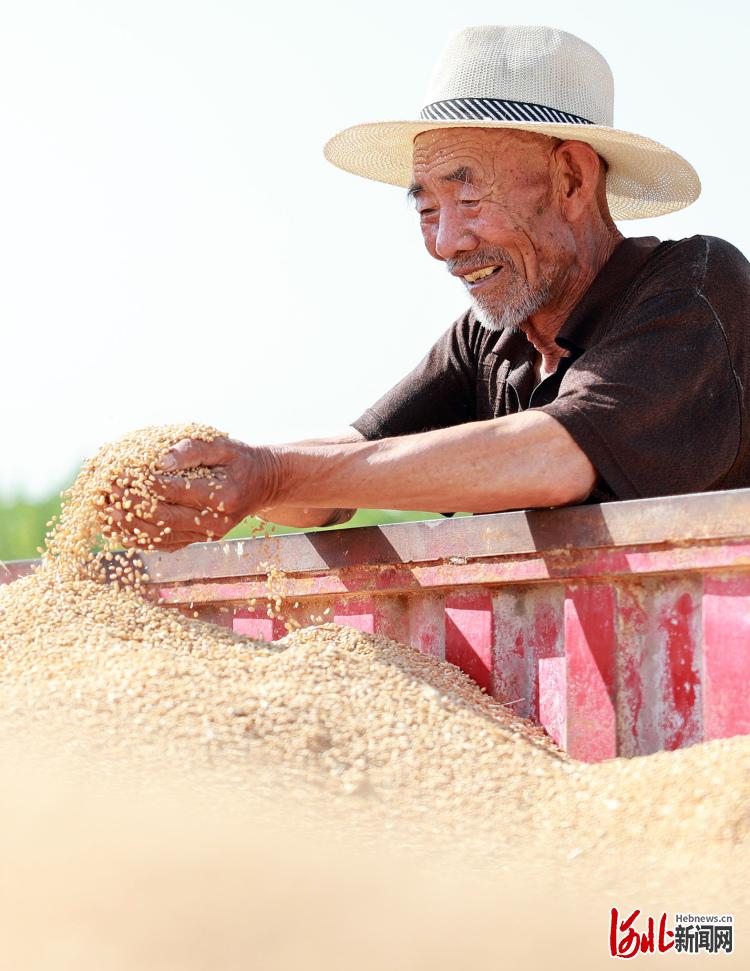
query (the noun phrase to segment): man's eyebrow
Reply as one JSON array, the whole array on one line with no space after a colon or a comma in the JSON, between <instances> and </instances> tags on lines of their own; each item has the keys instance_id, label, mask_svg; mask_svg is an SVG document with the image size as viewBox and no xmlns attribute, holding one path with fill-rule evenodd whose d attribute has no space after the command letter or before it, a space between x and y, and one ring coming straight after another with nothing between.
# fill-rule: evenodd
<instances>
[{"instance_id":1,"label":"man's eyebrow","mask_svg":"<svg viewBox=\"0 0 750 971\"><path fill-rule=\"evenodd\" d=\"M476 185L474 174L468 166L463 165L458 167L453 171L442 177L440 181L449 182L458 182L471 185Z\"/></svg>"},{"instance_id":2,"label":"man's eyebrow","mask_svg":"<svg viewBox=\"0 0 750 971\"><path fill-rule=\"evenodd\" d=\"M418 183L414 182L409 185L406 193L407 201L411 202L416 199L417 195L418 195L424 191L423 186Z\"/></svg>"},{"instance_id":3,"label":"man's eyebrow","mask_svg":"<svg viewBox=\"0 0 750 971\"><path fill-rule=\"evenodd\" d=\"M476 184L474 173L468 166L462 165L446 175L441 177L441 182L458 182L463 184L474 185ZM418 195L425 191L423 186L420 183L414 182L408 187L406 195L409 202L414 201Z\"/></svg>"}]
</instances>

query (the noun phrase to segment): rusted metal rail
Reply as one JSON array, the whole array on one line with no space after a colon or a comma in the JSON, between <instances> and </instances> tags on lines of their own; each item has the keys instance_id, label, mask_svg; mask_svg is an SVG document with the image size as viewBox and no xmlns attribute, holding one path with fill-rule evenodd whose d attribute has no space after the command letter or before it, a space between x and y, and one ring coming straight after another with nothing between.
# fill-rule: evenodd
<instances>
[{"instance_id":1,"label":"rusted metal rail","mask_svg":"<svg viewBox=\"0 0 750 971\"><path fill-rule=\"evenodd\" d=\"M254 637L271 639L284 635L284 621L267 618L266 563L285 572L274 588L285 598L284 616L304 623L328 609L327 619L392 637L461 667L490 693L541 724L570 755L589 761L683 747L703 740L750 732L750 489L542 511L520 512L196 545L174 554L148 554L148 570L164 602ZM18 575L29 566L8 565Z\"/></svg>"}]
</instances>

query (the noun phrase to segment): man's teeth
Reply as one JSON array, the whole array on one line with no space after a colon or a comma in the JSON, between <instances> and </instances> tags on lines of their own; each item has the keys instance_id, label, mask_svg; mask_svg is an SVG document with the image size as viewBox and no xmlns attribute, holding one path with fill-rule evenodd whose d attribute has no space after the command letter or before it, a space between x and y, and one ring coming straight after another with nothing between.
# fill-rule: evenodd
<instances>
[{"instance_id":1,"label":"man's teeth","mask_svg":"<svg viewBox=\"0 0 750 971\"><path fill-rule=\"evenodd\" d=\"M475 272L468 274L463 277L468 283L472 283L489 276L496 270L499 269L499 266L489 266Z\"/></svg>"}]
</instances>

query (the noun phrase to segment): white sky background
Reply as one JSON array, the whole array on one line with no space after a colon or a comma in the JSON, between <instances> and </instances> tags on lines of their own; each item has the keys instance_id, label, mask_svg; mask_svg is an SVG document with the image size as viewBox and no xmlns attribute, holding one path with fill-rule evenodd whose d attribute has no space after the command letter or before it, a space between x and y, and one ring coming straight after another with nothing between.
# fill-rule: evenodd
<instances>
[{"instance_id":1,"label":"white sky background","mask_svg":"<svg viewBox=\"0 0 750 971\"><path fill-rule=\"evenodd\" d=\"M246 441L282 441L342 430L419 360L467 303L461 287L423 250L415 214L405 204L403 191L342 173L323 160L322 143L336 130L361 121L416 117L433 63L452 32L468 24L514 22L549 24L576 33L605 54L615 74L615 125L656 138L690 159L704 182L701 200L681 214L620 224L624 234L678 238L698 232L724 237L750 255L747 195L750 138L746 121L749 23L744 3L631 0L623 4L534 0L523 5L449 0L257 3L226 0L88 0L0 0L0 321L3 395L0 493L42 494L60 486L99 445L145 423L207 421Z\"/></svg>"}]
</instances>

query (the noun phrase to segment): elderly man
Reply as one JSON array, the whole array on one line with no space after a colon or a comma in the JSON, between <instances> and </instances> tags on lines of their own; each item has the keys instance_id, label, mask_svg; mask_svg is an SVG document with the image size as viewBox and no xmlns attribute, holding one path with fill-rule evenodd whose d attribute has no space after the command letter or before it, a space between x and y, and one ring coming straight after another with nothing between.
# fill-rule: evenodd
<instances>
[{"instance_id":1,"label":"elderly man","mask_svg":"<svg viewBox=\"0 0 750 971\"><path fill-rule=\"evenodd\" d=\"M199 479L190 487L168 472L197 465L211 466L222 480L225 530L253 512L278 523L310 527L341 523L358 507L483 512L750 486L750 346L746 329L750 295L750 266L739 252L721 240L700 236L676 242L622 237L613 220L666 213L691 203L700 191L697 177L686 161L660 144L612 127L613 84L607 63L592 47L566 33L539 27L479 27L465 30L451 41L433 77L431 95L419 121L361 125L338 134L325 148L333 163L358 174L405 186L417 209L426 248L466 288L472 306L437 342L419 366L340 436L274 447L257 447L230 440L181 443L165 457L159 518L171 528L170 548L207 538L195 512L210 505L207 485Z\"/></svg>"}]
</instances>

